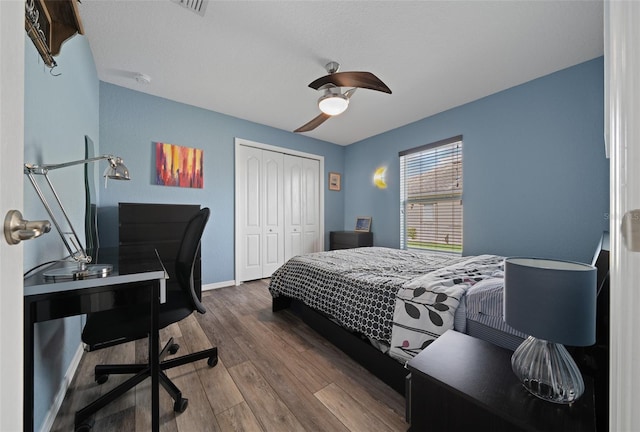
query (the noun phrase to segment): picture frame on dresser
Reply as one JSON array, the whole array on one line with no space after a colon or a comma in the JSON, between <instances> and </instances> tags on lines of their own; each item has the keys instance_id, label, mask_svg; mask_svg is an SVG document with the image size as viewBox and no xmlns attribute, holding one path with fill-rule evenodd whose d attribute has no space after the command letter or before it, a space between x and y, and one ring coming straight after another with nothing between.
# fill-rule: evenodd
<instances>
[{"instance_id":1,"label":"picture frame on dresser","mask_svg":"<svg viewBox=\"0 0 640 432\"><path fill-rule=\"evenodd\" d=\"M368 216L360 216L356 218L355 232L370 232L371 224L371 220L372 218Z\"/></svg>"}]
</instances>

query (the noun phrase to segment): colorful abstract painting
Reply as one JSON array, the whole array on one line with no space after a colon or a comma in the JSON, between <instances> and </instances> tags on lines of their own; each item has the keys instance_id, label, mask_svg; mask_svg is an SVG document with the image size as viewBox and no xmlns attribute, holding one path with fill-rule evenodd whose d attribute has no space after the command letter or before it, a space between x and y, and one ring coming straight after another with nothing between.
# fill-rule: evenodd
<instances>
[{"instance_id":1,"label":"colorful abstract painting","mask_svg":"<svg viewBox=\"0 0 640 432\"><path fill-rule=\"evenodd\" d=\"M156 185L175 186L193 188L203 188L203 150L194 148L190 148L167 143L155 142L156 154Z\"/></svg>"}]
</instances>

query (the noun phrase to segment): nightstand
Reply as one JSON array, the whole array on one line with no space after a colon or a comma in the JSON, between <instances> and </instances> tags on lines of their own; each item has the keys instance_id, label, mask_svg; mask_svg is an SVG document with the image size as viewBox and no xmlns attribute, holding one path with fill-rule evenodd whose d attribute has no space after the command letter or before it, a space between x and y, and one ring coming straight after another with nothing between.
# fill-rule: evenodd
<instances>
[{"instance_id":1,"label":"nightstand","mask_svg":"<svg viewBox=\"0 0 640 432\"><path fill-rule=\"evenodd\" d=\"M351 231L330 231L330 250L342 249L373 246L373 233L369 232Z\"/></svg>"},{"instance_id":2,"label":"nightstand","mask_svg":"<svg viewBox=\"0 0 640 432\"><path fill-rule=\"evenodd\" d=\"M449 329L408 363L407 367L411 373L407 401L410 431L463 431L470 430L503 431L596 431L593 386L591 378L585 377L585 393L573 405L562 405L544 401L530 394L517 379L511 369L511 351Z\"/></svg>"}]
</instances>

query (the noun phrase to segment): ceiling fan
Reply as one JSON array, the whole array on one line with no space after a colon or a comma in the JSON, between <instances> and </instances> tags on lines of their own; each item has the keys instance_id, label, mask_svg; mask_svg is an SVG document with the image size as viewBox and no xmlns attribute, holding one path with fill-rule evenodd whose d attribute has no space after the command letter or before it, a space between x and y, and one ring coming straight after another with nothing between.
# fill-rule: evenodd
<instances>
[{"instance_id":1,"label":"ceiling fan","mask_svg":"<svg viewBox=\"0 0 640 432\"><path fill-rule=\"evenodd\" d=\"M357 71L347 72L338 72L339 68L339 64L333 61L326 64L327 75L317 79L308 85L315 90L324 90L324 94L318 99L318 106L321 113L309 122L295 130L294 132L305 132L310 131L316 128L331 117L343 113L347 108L351 97L358 88L362 88L369 89L391 94L391 90L380 79L370 72L361 72ZM342 93L341 87L352 87Z\"/></svg>"}]
</instances>

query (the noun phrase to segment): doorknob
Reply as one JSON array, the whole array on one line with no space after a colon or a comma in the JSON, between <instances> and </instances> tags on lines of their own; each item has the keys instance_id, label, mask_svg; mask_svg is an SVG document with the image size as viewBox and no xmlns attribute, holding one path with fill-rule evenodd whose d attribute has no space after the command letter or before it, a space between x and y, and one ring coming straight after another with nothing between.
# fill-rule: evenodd
<instances>
[{"instance_id":1,"label":"doorknob","mask_svg":"<svg viewBox=\"0 0 640 432\"><path fill-rule=\"evenodd\" d=\"M51 230L51 226L50 222L46 220L36 221L32 221L24 220L20 211L16 210L10 210L5 217L4 226L4 235L6 240L11 246L20 243L21 241L39 237L43 234L47 233Z\"/></svg>"},{"instance_id":2,"label":"doorknob","mask_svg":"<svg viewBox=\"0 0 640 432\"><path fill-rule=\"evenodd\" d=\"M625 213L622 220L621 228L621 232L623 240L623 243L627 249L632 252L640 252L640 209L633 210L630 210Z\"/></svg>"}]
</instances>

